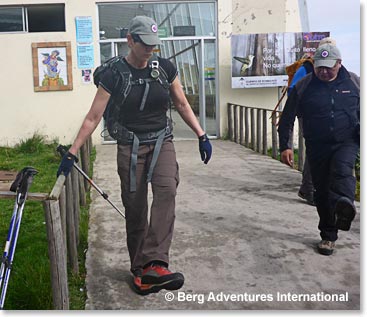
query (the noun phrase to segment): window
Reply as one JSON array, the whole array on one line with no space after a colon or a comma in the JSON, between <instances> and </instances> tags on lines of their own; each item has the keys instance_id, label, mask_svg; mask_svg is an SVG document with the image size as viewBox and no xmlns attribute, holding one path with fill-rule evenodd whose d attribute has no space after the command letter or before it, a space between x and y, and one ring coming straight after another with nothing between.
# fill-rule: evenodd
<instances>
[{"instance_id":1,"label":"window","mask_svg":"<svg viewBox=\"0 0 367 317\"><path fill-rule=\"evenodd\" d=\"M65 22L64 5L62 4L60 5L49 5L35 6L31 6L27 8L28 18L28 32L52 32L65 31Z\"/></svg>"},{"instance_id":2,"label":"window","mask_svg":"<svg viewBox=\"0 0 367 317\"><path fill-rule=\"evenodd\" d=\"M158 24L160 36L165 37L185 35L196 36L215 36L216 32L215 23L215 1L192 2L176 1L177 2L163 3L158 2L153 4L138 2L140 3L104 3L98 5L99 16L100 36L100 40L110 39L114 39L126 37L126 33L129 22L134 16L141 15L145 15L153 18Z\"/></svg>"},{"instance_id":3,"label":"window","mask_svg":"<svg viewBox=\"0 0 367 317\"><path fill-rule=\"evenodd\" d=\"M4 8L0 7L0 32L15 32L24 31L23 13L23 9L21 8Z\"/></svg>"},{"instance_id":4,"label":"window","mask_svg":"<svg viewBox=\"0 0 367 317\"><path fill-rule=\"evenodd\" d=\"M0 7L0 32L54 32L65 31L65 4L55 4L53 5L38 5L19 7Z\"/></svg>"}]
</instances>

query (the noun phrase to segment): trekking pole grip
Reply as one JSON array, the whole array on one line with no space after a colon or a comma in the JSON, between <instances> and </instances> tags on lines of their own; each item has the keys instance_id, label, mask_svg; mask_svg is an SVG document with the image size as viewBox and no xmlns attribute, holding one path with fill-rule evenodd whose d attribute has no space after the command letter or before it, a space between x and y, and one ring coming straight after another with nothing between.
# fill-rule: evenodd
<instances>
[{"instance_id":1,"label":"trekking pole grip","mask_svg":"<svg viewBox=\"0 0 367 317\"><path fill-rule=\"evenodd\" d=\"M66 146L60 145L56 149L58 153L59 151L60 156L62 157L68 153L68 148ZM75 155L72 156L75 158L75 162L78 163L79 161L78 157ZM70 154L72 155L71 152Z\"/></svg>"}]
</instances>

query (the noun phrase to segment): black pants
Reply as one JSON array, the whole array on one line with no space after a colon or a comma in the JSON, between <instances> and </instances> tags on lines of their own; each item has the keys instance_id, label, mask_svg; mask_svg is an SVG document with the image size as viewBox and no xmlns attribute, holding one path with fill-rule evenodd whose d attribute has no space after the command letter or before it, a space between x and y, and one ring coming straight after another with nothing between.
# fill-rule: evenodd
<instances>
[{"instance_id":1,"label":"black pants","mask_svg":"<svg viewBox=\"0 0 367 317\"><path fill-rule=\"evenodd\" d=\"M335 241L338 237L337 235L338 231L335 225L335 205L339 198L347 197L354 203L355 196L356 180L353 174L354 166L359 149L359 145L352 139L339 143L326 143L306 142L306 149L310 166L313 181L315 189L315 201L320 219L318 227L320 231L321 238L324 240Z\"/></svg>"},{"instance_id":2,"label":"black pants","mask_svg":"<svg viewBox=\"0 0 367 317\"><path fill-rule=\"evenodd\" d=\"M314 188L312 180L312 177L308 160L308 156L306 154L302 173L302 182L299 191L300 192L306 195L310 195L309 194L314 192ZM299 126L300 130L299 132L303 135L303 119L304 118L300 117L298 118L299 122ZM293 131L292 134L293 136Z\"/></svg>"},{"instance_id":3,"label":"black pants","mask_svg":"<svg viewBox=\"0 0 367 317\"><path fill-rule=\"evenodd\" d=\"M303 166L302 177L302 182L299 191L302 193L307 194L312 193L314 192L314 188L313 184L312 177L308 160L308 156L306 155L305 154L304 168Z\"/></svg>"}]
</instances>

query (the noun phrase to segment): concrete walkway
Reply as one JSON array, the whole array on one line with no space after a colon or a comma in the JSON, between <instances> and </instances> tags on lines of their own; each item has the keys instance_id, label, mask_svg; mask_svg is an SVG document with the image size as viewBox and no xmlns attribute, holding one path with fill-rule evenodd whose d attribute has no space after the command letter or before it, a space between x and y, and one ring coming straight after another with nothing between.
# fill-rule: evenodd
<instances>
[{"instance_id":1,"label":"concrete walkway","mask_svg":"<svg viewBox=\"0 0 367 317\"><path fill-rule=\"evenodd\" d=\"M165 291L143 297L134 293L129 286L132 280L129 270L129 259L125 241L125 223L122 217L94 190L90 214L89 247L87 254L87 291L88 297L86 309L95 310L274 310L282 309L313 310L360 310L360 220L358 212L350 232L340 232L336 250L331 257L318 255L315 245L319 240L317 212L315 208L304 203L297 196L302 174L270 158L263 156L232 142L215 140L213 144L213 158L207 166L201 163L197 141L175 141L181 181L178 189L175 233L170 255L171 259L170 268L185 273L185 284L181 290L170 293ZM94 180L123 211L119 195L119 181L116 170L116 145L97 145L97 157L94 168Z\"/></svg>"}]
</instances>

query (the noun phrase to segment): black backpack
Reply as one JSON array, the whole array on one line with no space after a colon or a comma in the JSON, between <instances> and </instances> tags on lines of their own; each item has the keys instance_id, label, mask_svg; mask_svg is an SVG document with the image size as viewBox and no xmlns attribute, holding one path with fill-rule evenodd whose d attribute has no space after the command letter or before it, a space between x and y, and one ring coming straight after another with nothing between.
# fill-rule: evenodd
<instances>
[{"instance_id":1,"label":"black backpack","mask_svg":"<svg viewBox=\"0 0 367 317\"><path fill-rule=\"evenodd\" d=\"M121 108L130 92L133 85L145 85L145 90L141 102L140 111L143 111L149 90L149 83L153 81L158 81L165 89L169 89L170 84L168 83L167 74L163 68L159 64L158 57L154 54L148 62L151 70L149 78L140 78L137 80L132 80L132 75L130 69L122 56L116 56L111 58L98 67L96 69L93 74L93 81L97 88L101 78L107 69L111 69L116 76L117 79L114 86L113 91L103 115L109 135L117 141L121 136L122 131L126 130L118 121Z\"/></svg>"}]
</instances>

